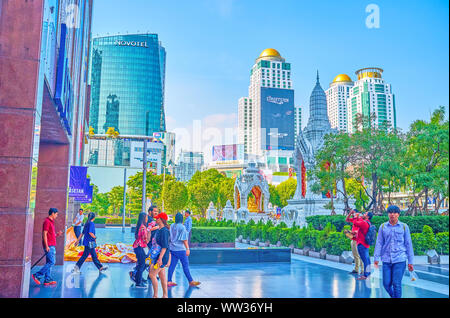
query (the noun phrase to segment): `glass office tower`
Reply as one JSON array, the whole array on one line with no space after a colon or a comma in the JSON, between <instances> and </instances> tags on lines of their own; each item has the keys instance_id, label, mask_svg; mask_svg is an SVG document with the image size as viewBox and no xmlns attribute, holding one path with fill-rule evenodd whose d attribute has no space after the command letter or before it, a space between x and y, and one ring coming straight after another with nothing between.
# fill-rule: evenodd
<instances>
[{"instance_id":1,"label":"glass office tower","mask_svg":"<svg viewBox=\"0 0 450 318\"><path fill-rule=\"evenodd\" d=\"M94 128L95 134L105 134L110 126L123 135L151 135L155 132L165 132L164 93L166 53L158 39L158 34L135 34L133 35L121 35L102 37L93 39L91 66L91 100L89 125Z\"/></svg>"}]
</instances>

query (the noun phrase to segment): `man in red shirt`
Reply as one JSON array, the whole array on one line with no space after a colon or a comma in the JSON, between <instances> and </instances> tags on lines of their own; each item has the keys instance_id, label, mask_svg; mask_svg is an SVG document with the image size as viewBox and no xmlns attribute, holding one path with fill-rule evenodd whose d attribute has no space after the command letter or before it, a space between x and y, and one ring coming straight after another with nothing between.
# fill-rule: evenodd
<instances>
[{"instance_id":1,"label":"man in red shirt","mask_svg":"<svg viewBox=\"0 0 450 318\"><path fill-rule=\"evenodd\" d=\"M354 236L351 240L351 244L352 252L354 259L355 265L354 269L349 273L352 274L359 274L359 272L362 276L364 270L363 268L364 266L358 252L357 245L356 237L357 237L358 228L353 224L352 223L352 227L351 231ZM359 212L356 208L352 211L356 214L354 219L358 219L359 217Z\"/></svg>"},{"instance_id":2,"label":"man in red shirt","mask_svg":"<svg viewBox=\"0 0 450 318\"><path fill-rule=\"evenodd\" d=\"M56 246L56 237L61 235L63 231L55 232L54 221L58 215L58 210L55 208L50 208L49 213L48 211L49 216L45 220L43 224L43 234L42 241L44 250L46 254L46 264L36 273L31 275L32 279L37 285L41 284L40 280L44 277L44 286L55 285L56 281L53 280L51 276L51 267L55 264Z\"/></svg>"},{"instance_id":3,"label":"man in red shirt","mask_svg":"<svg viewBox=\"0 0 450 318\"><path fill-rule=\"evenodd\" d=\"M369 250L369 246L366 241L365 238L371 224L370 221L374 213L369 212L365 213L362 217L352 217L355 213L354 210L347 216L346 221L352 223L357 231L356 241L358 253L362 260L364 267L364 271L363 275L358 278L358 280L364 280L371 274L368 272L370 264Z\"/></svg>"}]
</instances>

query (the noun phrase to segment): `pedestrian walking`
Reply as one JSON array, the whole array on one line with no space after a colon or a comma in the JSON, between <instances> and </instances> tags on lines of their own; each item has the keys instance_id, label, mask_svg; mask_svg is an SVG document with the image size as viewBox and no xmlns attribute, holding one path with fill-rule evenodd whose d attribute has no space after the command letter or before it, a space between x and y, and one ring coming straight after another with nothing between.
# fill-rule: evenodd
<instances>
[{"instance_id":1,"label":"pedestrian walking","mask_svg":"<svg viewBox=\"0 0 450 318\"><path fill-rule=\"evenodd\" d=\"M200 285L200 282L194 281L190 273L189 266L189 262L188 258L190 254L190 251L188 243L188 233L183 223L183 216L181 213L177 213L175 217L175 223L170 226L170 242L169 246L170 248L171 260L168 272L168 287L176 286L177 284L172 281L172 277L178 261L180 261L185 275L188 280L190 286L196 286Z\"/></svg>"},{"instance_id":2,"label":"pedestrian walking","mask_svg":"<svg viewBox=\"0 0 450 318\"><path fill-rule=\"evenodd\" d=\"M157 258L156 264L152 264L150 268L149 275L152 284L153 290L153 297L156 298L158 297L158 285L157 276L159 276L161 284L163 291L163 298L168 298L167 285L167 280L165 274L165 268L170 265L170 256L169 239L170 235L169 231L169 227L167 223L168 218L167 214L161 212L156 217L156 221L160 228L157 232L155 236L155 240L157 245L160 249L159 254Z\"/></svg>"},{"instance_id":3,"label":"pedestrian walking","mask_svg":"<svg viewBox=\"0 0 450 318\"><path fill-rule=\"evenodd\" d=\"M189 246L190 246L192 231L192 221L191 212L188 210L186 210L185 213L185 220L184 225L188 233L188 242Z\"/></svg>"},{"instance_id":4,"label":"pedestrian walking","mask_svg":"<svg viewBox=\"0 0 450 318\"><path fill-rule=\"evenodd\" d=\"M347 216L346 221L347 222L353 223L357 232L356 237L357 250L362 261L364 266L363 271L363 275L357 278L359 280L363 280L367 279L370 274L370 265L369 248L370 246L366 240L367 235L371 226L371 220L373 216L373 212L368 212L357 218L355 216L354 218L355 212L353 209L352 212Z\"/></svg>"},{"instance_id":5,"label":"pedestrian walking","mask_svg":"<svg viewBox=\"0 0 450 318\"><path fill-rule=\"evenodd\" d=\"M96 243L95 226L94 221L96 216L94 212L90 212L86 223L84 226L82 234L80 236L77 240L75 244L79 244L78 243L83 236L83 242L84 250L82 255L75 265L73 269L72 268L72 273L80 273L81 267L84 263L88 256L90 255L94 264L101 273L107 269L108 269L108 265L102 265L98 258L97 254L95 249L97 245Z\"/></svg>"},{"instance_id":6,"label":"pedestrian walking","mask_svg":"<svg viewBox=\"0 0 450 318\"><path fill-rule=\"evenodd\" d=\"M60 231L57 234L55 231L55 227L54 222L58 215L58 210L55 208L50 208L48 213L48 217L44 221L42 231L42 241L43 247L46 257L46 264L36 273L30 276L37 285L41 285L41 279L44 278L44 286L56 285L58 283L51 277L51 268L55 265L56 247L56 237L60 236L64 232Z\"/></svg>"},{"instance_id":7,"label":"pedestrian walking","mask_svg":"<svg viewBox=\"0 0 450 318\"><path fill-rule=\"evenodd\" d=\"M382 262L382 269L383 285L391 298L401 298L402 294L402 287L401 283L406 267L406 261L408 261L408 269L410 272L414 271L414 254L410 231L408 225L399 221L400 211L399 207L391 204L387 210L389 221L382 224L379 229L374 254L374 265L378 269L380 259Z\"/></svg>"},{"instance_id":8,"label":"pedestrian walking","mask_svg":"<svg viewBox=\"0 0 450 318\"><path fill-rule=\"evenodd\" d=\"M148 286L142 280L142 275L144 271L145 267L145 261L148 252L146 251L148 242L150 238L146 225L148 221L148 214L142 211L139 215L135 233L135 241L133 245L134 251L136 255L137 260L137 264L135 273L132 277L136 284L135 287L138 288L145 288Z\"/></svg>"},{"instance_id":9,"label":"pedestrian walking","mask_svg":"<svg viewBox=\"0 0 450 318\"><path fill-rule=\"evenodd\" d=\"M351 236L352 236L351 241L351 247L355 265L353 270L349 273L352 274L359 274L363 275L364 273L364 266L361 258L358 251L356 238L357 236L357 232L358 228L353 224L352 223ZM354 213L355 219L359 219L359 211L356 209L354 209L355 215Z\"/></svg>"},{"instance_id":10,"label":"pedestrian walking","mask_svg":"<svg viewBox=\"0 0 450 318\"><path fill-rule=\"evenodd\" d=\"M80 208L78 212L75 216L73 220L72 227L73 225L75 235L77 239L81 236L82 223L84 219L84 213L83 215L84 210ZM80 244L78 244L74 246L78 246Z\"/></svg>"}]
</instances>

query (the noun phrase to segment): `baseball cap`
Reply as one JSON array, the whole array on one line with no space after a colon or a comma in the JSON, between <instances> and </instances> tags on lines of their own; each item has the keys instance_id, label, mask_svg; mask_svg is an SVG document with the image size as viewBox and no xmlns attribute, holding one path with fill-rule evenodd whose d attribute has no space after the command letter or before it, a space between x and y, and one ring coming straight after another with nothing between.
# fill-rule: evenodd
<instances>
[{"instance_id":1,"label":"baseball cap","mask_svg":"<svg viewBox=\"0 0 450 318\"><path fill-rule=\"evenodd\" d=\"M160 213L155 217L156 219L160 218L165 220L166 222L168 219L168 217L166 213L162 212Z\"/></svg>"}]
</instances>

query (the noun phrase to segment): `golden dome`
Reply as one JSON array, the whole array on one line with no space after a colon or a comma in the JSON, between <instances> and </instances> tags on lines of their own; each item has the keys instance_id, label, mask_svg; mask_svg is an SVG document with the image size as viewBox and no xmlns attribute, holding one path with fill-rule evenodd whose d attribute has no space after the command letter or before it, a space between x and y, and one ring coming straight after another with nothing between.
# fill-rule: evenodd
<instances>
[{"instance_id":1,"label":"golden dome","mask_svg":"<svg viewBox=\"0 0 450 318\"><path fill-rule=\"evenodd\" d=\"M276 57L281 58L281 57L280 53L276 50L271 48L267 48L269 49L265 49L260 55L259 58L268 57Z\"/></svg>"},{"instance_id":2,"label":"golden dome","mask_svg":"<svg viewBox=\"0 0 450 318\"><path fill-rule=\"evenodd\" d=\"M352 81L350 77L348 75L344 74L340 74L334 78L333 83L338 82L350 82Z\"/></svg>"}]
</instances>

